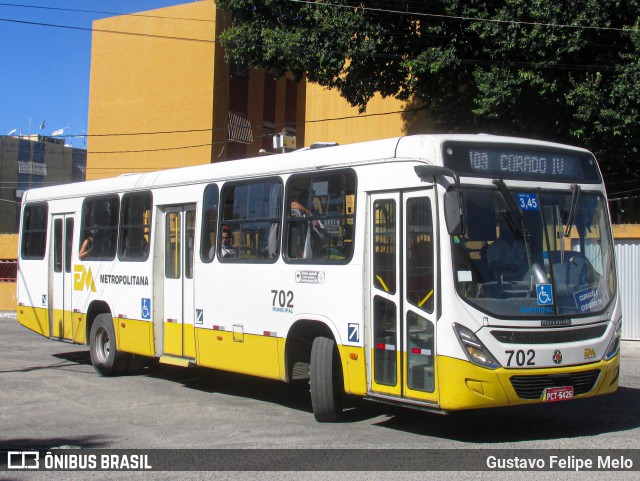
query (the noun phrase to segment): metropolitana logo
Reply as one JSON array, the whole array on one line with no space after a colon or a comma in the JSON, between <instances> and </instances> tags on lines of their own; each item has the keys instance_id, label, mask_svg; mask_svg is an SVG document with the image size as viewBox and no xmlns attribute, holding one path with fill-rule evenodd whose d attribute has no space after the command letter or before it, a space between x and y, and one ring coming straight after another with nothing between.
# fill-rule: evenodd
<instances>
[{"instance_id":1,"label":"metropolitana logo","mask_svg":"<svg viewBox=\"0 0 640 481\"><path fill-rule=\"evenodd\" d=\"M81 291L86 289L96 293L96 289L92 273L90 267L86 268L82 265L74 265L74 290Z\"/></svg>"}]
</instances>

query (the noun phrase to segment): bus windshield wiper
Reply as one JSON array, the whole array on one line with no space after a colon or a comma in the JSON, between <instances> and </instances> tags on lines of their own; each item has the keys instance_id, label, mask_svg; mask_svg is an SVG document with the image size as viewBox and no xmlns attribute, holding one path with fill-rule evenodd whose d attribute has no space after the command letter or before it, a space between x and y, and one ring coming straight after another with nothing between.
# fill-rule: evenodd
<instances>
[{"instance_id":1,"label":"bus windshield wiper","mask_svg":"<svg viewBox=\"0 0 640 481\"><path fill-rule=\"evenodd\" d=\"M572 191L572 195L570 211L568 216L566 228L564 234L565 238L569 236L575 219L581 189L579 185L573 183L571 186Z\"/></svg>"},{"instance_id":2,"label":"bus windshield wiper","mask_svg":"<svg viewBox=\"0 0 640 481\"><path fill-rule=\"evenodd\" d=\"M499 190L505 202L511 223L508 224L513 224L516 233L524 242L529 267L532 265L532 256L530 242L531 235L525 224L522 211L506 185L502 179L494 179L492 182Z\"/></svg>"}]
</instances>

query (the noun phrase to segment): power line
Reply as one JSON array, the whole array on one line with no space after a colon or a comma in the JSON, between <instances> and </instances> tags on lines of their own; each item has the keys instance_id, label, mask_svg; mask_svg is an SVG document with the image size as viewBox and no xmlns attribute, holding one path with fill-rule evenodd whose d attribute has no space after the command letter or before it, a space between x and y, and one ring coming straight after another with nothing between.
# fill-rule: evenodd
<instances>
[{"instance_id":1,"label":"power line","mask_svg":"<svg viewBox=\"0 0 640 481\"><path fill-rule=\"evenodd\" d=\"M637 30L637 27L630 28L608 27L562 24L557 24L545 22L535 22L512 20L505 20L476 17L441 14L403 10L367 7L362 4L358 5L349 5L337 4L308 0L287 0L293 3L298 3L319 6L326 6L347 9L354 9L382 13L389 13L412 16L419 16L469 21L475 21L506 24L516 24L532 26L544 26L558 28L565 28L618 31L627 33L633 30ZM131 16L147 18L209 22L215 23L215 20L184 17L177 17L158 15L153 15L145 13L130 13L55 7L0 2L0 6L24 8L83 13L99 14L119 16ZM425 5L421 2L415 2L419 5Z\"/></svg>"},{"instance_id":2,"label":"power line","mask_svg":"<svg viewBox=\"0 0 640 481\"><path fill-rule=\"evenodd\" d=\"M196 145L183 146L175 147L171 147L151 149L128 150L112 151L87 151L87 154L111 154L134 153L152 152L163 151L179 150L195 148L207 147L220 144L224 144L226 142L219 142L217 143L208 143Z\"/></svg>"},{"instance_id":3,"label":"power line","mask_svg":"<svg viewBox=\"0 0 640 481\"><path fill-rule=\"evenodd\" d=\"M15 23L36 26L113 34L172 40L177 40L215 44L217 40L162 35L84 27L1 18L0 22ZM534 62L503 60L460 59L463 63L471 65L492 65L496 64L543 68L548 69L588 71L598 69L614 70L617 66L605 65L573 64L560 64L541 66ZM528 22L507 21L491 19L477 19L473 17L461 17L470 20L523 24L556 26L561 27L567 27L616 30L628 32L631 30L606 27L571 26L567 25L543 24ZM366 55L371 57L401 60L408 60L403 54L393 54L375 53ZM312 2L304 0L287 0L296 3L306 3L339 7L345 6L333 4ZM367 10L374 10L389 13L408 13L406 12L363 7ZM355 56L355 52L348 52L328 51L328 53L339 54L347 56ZM416 13L415 15L437 16L456 19L459 17L442 15ZM296 49L303 52L314 50L307 48ZM258 47L264 46L263 42L254 45Z\"/></svg>"},{"instance_id":4,"label":"power line","mask_svg":"<svg viewBox=\"0 0 640 481\"><path fill-rule=\"evenodd\" d=\"M0 2L0 6L36 9L42 10L59 11L82 13L99 14L103 15L124 16L124 15L137 17L176 20L198 21L215 23L215 20L207 19L201 19L185 17L177 17L158 15L152 15L144 13L128 13L118 12L100 11L80 9L56 7L52 7L33 5L9 3Z\"/></svg>"},{"instance_id":5,"label":"power line","mask_svg":"<svg viewBox=\"0 0 640 481\"><path fill-rule=\"evenodd\" d=\"M409 114L429 110L442 110L437 108L423 106L410 109L399 110L366 114L358 114L346 116L304 120L288 123L284 123L285 126L312 124L317 123L365 118L399 114ZM227 126L215 128L162 131L131 133L84 134L61 136L66 138L71 137L110 137L125 136L178 134L198 132L209 132L227 130ZM130 150L112 151L87 151L88 154L107 154L126 153L149 152L171 150L178 150L225 144L223 142L174 147L153 149ZM264 124L251 125L251 130L262 128ZM255 138L267 137L273 134L266 134ZM18 151L11 151L5 150L5 152L11 152L15 153Z\"/></svg>"},{"instance_id":6,"label":"power line","mask_svg":"<svg viewBox=\"0 0 640 481\"><path fill-rule=\"evenodd\" d=\"M312 0L287 0L292 3L308 4L316 6L323 6L346 9L368 11L389 14L388 13L412 16L458 20L483 22L501 24L523 25L532 26L541 26L557 28L615 31L628 33L633 31L637 32L639 27L627 28L607 27L576 25L547 23L543 22L533 22L474 17L451 15L427 13L369 7L367 7L362 4L358 5L348 5L336 4Z\"/></svg>"},{"instance_id":7,"label":"power line","mask_svg":"<svg viewBox=\"0 0 640 481\"><path fill-rule=\"evenodd\" d=\"M131 32L94 28L55 24L20 20L0 18L0 22L14 23L27 25L48 27L53 28L67 29L81 31L96 32L114 34L136 36L148 38L152 38L187 41L216 44L215 40L207 39L201 39L185 37L170 36L135 32Z\"/></svg>"}]
</instances>

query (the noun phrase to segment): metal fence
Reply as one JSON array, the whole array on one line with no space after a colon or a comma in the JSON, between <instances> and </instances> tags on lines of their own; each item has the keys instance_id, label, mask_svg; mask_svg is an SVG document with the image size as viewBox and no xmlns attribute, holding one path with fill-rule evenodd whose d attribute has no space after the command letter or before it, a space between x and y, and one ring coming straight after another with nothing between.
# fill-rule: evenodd
<instances>
[{"instance_id":1,"label":"metal fence","mask_svg":"<svg viewBox=\"0 0 640 481\"><path fill-rule=\"evenodd\" d=\"M616 259L618 275L619 289L620 295L622 299L623 323L622 338L626 340L640 340L640 239L615 239L615 245Z\"/></svg>"}]
</instances>

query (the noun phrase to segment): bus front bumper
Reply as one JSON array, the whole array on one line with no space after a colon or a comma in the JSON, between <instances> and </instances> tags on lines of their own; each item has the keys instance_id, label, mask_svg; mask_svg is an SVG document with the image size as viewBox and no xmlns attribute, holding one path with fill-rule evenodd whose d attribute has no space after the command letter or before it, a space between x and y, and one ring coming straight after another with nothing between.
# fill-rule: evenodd
<instances>
[{"instance_id":1,"label":"bus front bumper","mask_svg":"<svg viewBox=\"0 0 640 481\"><path fill-rule=\"evenodd\" d=\"M492 370L475 365L468 361L442 356L437 358L438 374L438 382L440 389L440 408L446 411L539 403L546 402L545 389L573 386L573 398L585 398L615 392L618 385L620 358L619 353L609 361L601 361L583 365L553 368L533 369L508 369L500 368Z\"/></svg>"}]
</instances>

